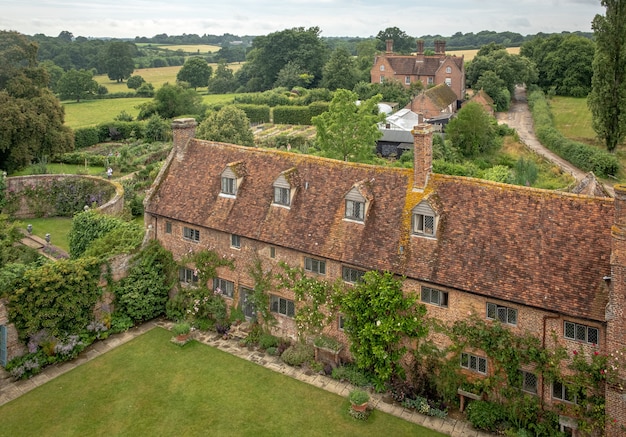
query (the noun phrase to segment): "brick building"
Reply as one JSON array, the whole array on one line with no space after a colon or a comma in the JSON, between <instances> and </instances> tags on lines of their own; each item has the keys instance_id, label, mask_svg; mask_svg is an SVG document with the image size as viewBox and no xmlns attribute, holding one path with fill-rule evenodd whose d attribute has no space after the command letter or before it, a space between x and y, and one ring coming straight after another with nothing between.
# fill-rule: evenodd
<instances>
[{"instance_id":1,"label":"brick building","mask_svg":"<svg viewBox=\"0 0 626 437\"><path fill-rule=\"evenodd\" d=\"M445 83L453 90L459 101L465 99L465 79L464 58L445 54L445 40L435 41L435 53L431 55L424 55L424 44L423 40L417 40L417 50L415 55L399 55L393 53L393 40L387 40L385 53L376 56L371 71L371 83L382 83L387 80L397 80L406 87L417 81L421 81L425 89L426 88Z\"/></svg>"},{"instance_id":2,"label":"brick building","mask_svg":"<svg viewBox=\"0 0 626 437\"><path fill-rule=\"evenodd\" d=\"M602 353L626 348L626 332L623 311L626 300L626 187L616 187L616 199L579 195L503 184L470 178L431 174L432 127L424 124L414 127L414 169L384 168L280 151L259 149L194 139L196 122L191 118L174 121L174 148L145 201L145 223L155 237L179 259L191 251L209 248L233 259L236 269L221 268L214 283L232 306L241 303L245 311L246 295L255 286L248 269L254 259L261 259L265 271L275 269L280 261L332 281L338 277L349 283L367 270L389 271L405 277L404 292L419 295L430 315L445 322L466 318L469 312L501 321L514 332L531 332L547 346L554 342L568 349ZM277 335L295 336L293 316L297 309L292 292L283 291L270 294L270 305L278 320ZM608 415L617 421L608 431L616 436L620 425L626 425L626 402L620 386L610 386L606 394ZM568 402L568 398L552 384L535 377L532 391L548 404ZM479 351L470 351L476 367L466 370L485 374L490 360ZM575 426L566 416L562 426ZM327 329L341 336L336 325ZM531 374L533 369L519 369Z\"/></svg>"}]
</instances>

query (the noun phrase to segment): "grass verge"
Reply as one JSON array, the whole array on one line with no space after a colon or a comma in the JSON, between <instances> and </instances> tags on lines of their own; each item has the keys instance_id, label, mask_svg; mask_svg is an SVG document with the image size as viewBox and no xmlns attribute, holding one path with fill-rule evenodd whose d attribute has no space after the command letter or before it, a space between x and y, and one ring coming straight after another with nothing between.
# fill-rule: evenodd
<instances>
[{"instance_id":1,"label":"grass verge","mask_svg":"<svg viewBox=\"0 0 626 437\"><path fill-rule=\"evenodd\" d=\"M157 328L49 382L0 408L0 415L3 419L0 436L111 436L245 436L414 435L432 437L444 435L375 410L366 422L353 419L348 412L348 403L346 399L197 342L192 342L182 347L170 343L171 332Z\"/></svg>"}]
</instances>

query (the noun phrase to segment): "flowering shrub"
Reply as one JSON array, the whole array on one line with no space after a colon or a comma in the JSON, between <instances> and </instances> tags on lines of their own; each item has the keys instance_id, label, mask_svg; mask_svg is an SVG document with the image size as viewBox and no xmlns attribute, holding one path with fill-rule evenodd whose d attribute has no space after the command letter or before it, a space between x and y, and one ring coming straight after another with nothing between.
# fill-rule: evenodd
<instances>
[{"instance_id":1,"label":"flowering shrub","mask_svg":"<svg viewBox=\"0 0 626 437\"><path fill-rule=\"evenodd\" d=\"M401 403L405 408L409 408L414 409L422 414L441 418L445 418L447 415L447 411L431 406L427 399L419 396L414 399L407 398Z\"/></svg>"}]
</instances>

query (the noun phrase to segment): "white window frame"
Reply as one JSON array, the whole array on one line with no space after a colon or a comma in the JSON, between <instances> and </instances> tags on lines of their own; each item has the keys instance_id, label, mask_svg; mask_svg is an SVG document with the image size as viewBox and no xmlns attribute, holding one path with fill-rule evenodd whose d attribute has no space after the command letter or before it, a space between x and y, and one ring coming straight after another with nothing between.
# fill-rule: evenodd
<instances>
[{"instance_id":1,"label":"white window frame","mask_svg":"<svg viewBox=\"0 0 626 437\"><path fill-rule=\"evenodd\" d=\"M593 344L598 345L600 338L600 332L598 328L576 323L568 321L564 321L563 329L564 335L566 339L589 344ZM595 342L592 335L590 337L590 332L595 332ZM573 330L573 335L568 335L568 330L571 331Z\"/></svg>"},{"instance_id":2,"label":"white window frame","mask_svg":"<svg viewBox=\"0 0 626 437\"><path fill-rule=\"evenodd\" d=\"M190 228L185 226L184 228L183 226L183 238L186 240L190 241L199 242L200 240L200 231L197 229Z\"/></svg>"},{"instance_id":3,"label":"white window frame","mask_svg":"<svg viewBox=\"0 0 626 437\"><path fill-rule=\"evenodd\" d=\"M345 218L351 220L362 222L364 221L365 211L366 206L364 202L353 200L345 199Z\"/></svg>"},{"instance_id":4,"label":"white window frame","mask_svg":"<svg viewBox=\"0 0 626 437\"><path fill-rule=\"evenodd\" d=\"M273 203L277 205L285 206L289 207L291 204L291 188L280 187L274 186L274 198Z\"/></svg>"},{"instance_id":5,"label":"white window frame","mask_svg":"<svg viewBox=\"0 0 626 437\"><path fill-rule=\"evenodd\" d=\"M413 234L418 235L422 235L430 237L434 237L435 235L436 217L433 215L418 213L413 214ZM428 222L432 222L432 226L430 227L427 226Z\"/></svg>"},{"instance_id":6,"label":"white window frame","mask_svg":"<svg viewBox=\"0 0 626 437\"><path fill-rule=\"evenodd\" d=\"M538 395L538 378L536 374L525 370L520 370L521 378L521 390L527 393Z\"/></svg>"},{"instance_id":7,"label":"white window frame","mask_svg":"<svg viewBox=\"0 0 626 437\"><path fill-rule=\"evenodd\" d=\"M321 275L326 275L326 261L314 258L308 257L304 257L304 267L305 271Z\"/></svg>"},{"instance_id":8,"label":"white window frame","mask_svg":"<svg viewBox=\"0 0 626 437\"><path fill-rule=\"evenodd\" d=\"M179 282L187 284L194 285L198 283L199 279L197 274L195 270L185 267L179 267Z\"/></svg>"},{"instance_id":9,"label":"white window frame","mask_svg":"<svg viewBox=\"0 0 626 437\"><path fill-rule=\"evenodd\" d=\"M450 78L445 78L445 82L447 86L451 87L452 85L452 79Z\"/></svg>"},{"instance_id":10,"label":"white window frame","mask_svg":"<svg viewBox=\"0 0 626 437\"><path fill-rule=\"evenodd\" d=\"M449 74L453 71L452 70L450 66L447 66L445 70L446 73Z\"/></svg>"},{"instance_id":11,"label":"white window frame","mask_svg":"<svg viewBox=\"0 0 626 437\"><path fill-rule=\"evenodd\" d=\"M421 286L421 295L420 297L422 302L438 306L444 308L448 308L448 292L447 292L429 287Z\"/></svg>"},{"instance_id":12,"label":"white window frame","mask_svg":"<svg viewBox=\"0 0 626 437\"><path fill-rule=\"evenodd\" d=\"M231 240L230 244L231 248L240 249L241 247L241 238L239 235L235 234L231 234L231 236L230 240Z\"/></svg>"},{"instance_id":13,"label":"white window frame","mask_svg":"<svg viewBox=\"0 0 626 437\"><path fill-rule=\"evenodd\" d=\"M270 311L274 313L279 314L291 318L295 317L295 302L289 299L284 298L276 295L270 295Z\"/></svg>"},{"instance_id":14,"label":"white window frame","mask_svg":"<svg viewBox=\"0 0 626 437\"><path fill-rule=\"evenodd\" d=\"M469 370L473 372L481 374L486 375L488 370L487 363L487 358L483 357L477 356L473 354L462 352L460 358L460 366L465 369Z\"/></svg>"},{"instance_id":15,"label":"white window frame","mask_svg":"<svg viewBox=\"0 0 626 437\"><path fill-rule=\"evenodd\" d=\"M406 85L410 85L411 83L411 77L409 76L405 76L405 83Z\"/></svg>"},{"instance_id":16,"label":"white window frame","mask_svg":"<svg viewBox=\"0 0 626 437\"><path fill-rule=\"evenodd\" d=\"M513 308L508 307L499 305L491 302L486 302L486 318L489 320L496 320L508 325L517 326L518 314L518 310Z\"/></svg>"},{"instance_id":17,"label":"white window frame","mask_svg":"<svg viewBox=\"0 0 626 437\"><path fill-rule=\"evenodd\" d=\"M234 298L234 282L230 281L217 277L215 277L213 281L213 289L214 293L231 299Z\"/></svg>"},{"instance_id":18,"label":"white window frame","mask_svg":"<svg viewBox=\"0 0 626 437\"><path fill-rule=\"evenodd\" d=\"M384 83L385 76L383 75L381 75L380 78L380 83Z\"/></svg>"},{"instance_id":19,"label":"white window frame","mask_svg":"<svg viewBox=\"0 0 626 437\"><path fill-rule=\"evenodd\" d=\"M552 381L552 398L568 403L577 404L577 396L575 395L572 396L569 392L569 388L563 383L559 381Z\"/></svg>"},{"instance_id":20,"label":"white window frame","mask_svg":"<svg viewBox=\"0 0 626 437\"><path fill-rule=\"evenodd\" d=\"M355 284L361 280L365 273L365 271L345 266L342 266L342 278L344 282Z\"/></svg>"},{"instance_id":21,"label":"white window frame","mask_svg":"<svg viewBox=\"0 0 626 437\"><path fill-rule=\"evenodd\" d=\"M381 71L385 71L385 67L384 65L380 65L380 66L379 70Z\"/></svg>"},{"instance_id":22,"label":"white window frame","mask_svg":"<svg viewBox=\"0 0 626 437\"><path fill-rule=\"evenodd\" d=\"M237 180L231 177L221 176L221 193L227 196L231 196L235 197L237 193Z\"/></svg>"},{"instance_id":23,"label":"white window frame","mask_svg":"<svg viewBox=\"0 0 626 437\"><path fill-rule=\"evenodd\" d=\"M434 83L434 78L432 77L428 77L427 80L427 85L433 85Z\"/></svg>"}]
</instances>

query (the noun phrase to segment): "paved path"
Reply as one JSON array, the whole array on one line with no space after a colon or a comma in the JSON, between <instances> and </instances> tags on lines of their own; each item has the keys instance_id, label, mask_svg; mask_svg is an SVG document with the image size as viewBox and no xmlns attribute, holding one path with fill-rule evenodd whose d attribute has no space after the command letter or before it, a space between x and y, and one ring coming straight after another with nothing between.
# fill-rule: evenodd
<instances>
[{"instance_id":1,"label":"paved path","mask_svg":"<svg viewBox=\"0 0 626 437\"><path fill-rule=\"evenodd\" d=\"M160 320L145 323L126 332L111 336L105 340L94 343L84 351L73 361L50 366L41 373L28 380L13 382L9 379L0 380L0 406L18 397L56 377L69 371L113 349L158 326L168 329L172 326L171 322ZM267 355L258 351L240 347L236 339L224 339L211 332L194 332L194 339L203 343L285 375L341 396L347 396L354 387L347 383L338 381L328 377L286 365L279 358ZM423 415L395 404L386 403L381 394L375 393L371 395L370 405L376 409L453 437L487 437L491 435L477 431L467 422L450 418L442 419Z\"/></svg>"}]
</instances>

